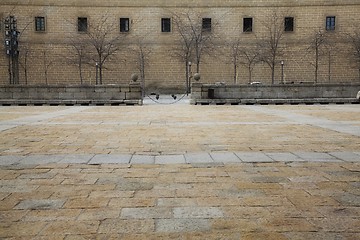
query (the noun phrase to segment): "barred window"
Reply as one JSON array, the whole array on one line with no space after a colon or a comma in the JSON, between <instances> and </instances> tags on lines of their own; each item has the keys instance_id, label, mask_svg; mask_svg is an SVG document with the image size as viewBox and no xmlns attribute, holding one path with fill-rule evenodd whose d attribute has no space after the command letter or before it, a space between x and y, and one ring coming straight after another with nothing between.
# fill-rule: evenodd
<instances>
[{"instance_id":1,"label":"barred window","mask_svg":"<svg viewBox=\"0 0 360 240\"><path fill-rule=\"evenodd\" d=\"M294 30L294 18L292 17L285 17L284 22L284 31L287 32L293 32Z\"/></svg>"},{"instance_id":2,"label":"barred window","mask_svg":"<svg viewBox=\"0 0 360 240\"><path fill-rule=\"evenodd\" d=\"M45 17L35 17L35 31L40 32L45 32L46 28L45 25Z\"/></svg>"},{"instance_id":3,"label":"barred window","mask_svg":"<svg viewBox=\"0 0 360 240\"><path fill-rule=\"evenodd\" d=\"M171 19L169 18L162 18L161 21L161 32L171 32Z\"/></svg>"},{"instance_id":4,"label":"barred window","mask_svg":"<svg viewBox=\"0 0 360 240\"><path fill-rule=\"evenodd\" d=\"M210 18L203 18L202 21L202 30L206 32L211 32L212 25L211 22L212 24L212 19Z\"/></svg>"},{"instance_id":5,"label":"barred window","mask_svg":"<svg viewBox=\"0 0 360 240\"><path fill-rule=\"evenodd\" d=\"M252 32L253 30L253 18L244 18L243 21L243 32Z\"/></svg>"},{"instance_id":6,"label":"barred window","mask_svg":"<svg viewBox=\"0 0 360 240\"><path fill-rule=\"evenodd\" d=\"M129 32L130 28L130 23L129 18L120 18L120 32Z\"/></svg>"},{"instance_id":7,"label":"barred window","mask_svg":"<svg viewBox=\"0 0 360 240\"><path fill-rule=\"evenodd\" d=\"M329 16L327 17L326 18L326 30L331 31L335 30L336 21L335 16Z\"/></svg>"},{"instance_id":8,"label":"barred window","mask_svg":"<svg viewBox=\"0 0 360 240\"><path fill-rule=\"evenodd\" d=\"M86 17L78 17L78 32L87 32L88 26L88 22Z\"/></svg>"}]
</instances>

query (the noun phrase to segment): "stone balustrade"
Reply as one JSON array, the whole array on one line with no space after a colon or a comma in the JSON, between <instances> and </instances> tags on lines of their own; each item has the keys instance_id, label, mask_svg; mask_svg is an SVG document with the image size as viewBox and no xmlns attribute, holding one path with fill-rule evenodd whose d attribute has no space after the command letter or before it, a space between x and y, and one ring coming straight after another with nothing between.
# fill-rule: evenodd
<instances>
[{"instance_id":1,"label":"stone balustrade","mask_svg":"<svg viewBox=\"0 0 360 240\"><path fill-rule=\"evenodd\" d=\"M25 104L23 105L40 104L38 105L46 104L63 105L61 104L70 105L118 105L122 104L129 105L142 105L142 96L140 83L133 82L127 85L6 85L0 86L0 104L4 105Z\"/></svg>"},{"instance_id":2,"label":"stone balustrade","mask_svg":"<svg viewBox=\"0 0 360 240\"><path fill-rule=\"evenodd\" d=\"M359 103L359 99L357 99L357 94L360 89L360 84L311 84L307 83L303 84L290 84L268 85L259 84L247 85L227 85L219 83L217 84L203 84L200 82L196 82L192 84L191 104L275 104L326 103Z\"/></svg>"}]
</instances>

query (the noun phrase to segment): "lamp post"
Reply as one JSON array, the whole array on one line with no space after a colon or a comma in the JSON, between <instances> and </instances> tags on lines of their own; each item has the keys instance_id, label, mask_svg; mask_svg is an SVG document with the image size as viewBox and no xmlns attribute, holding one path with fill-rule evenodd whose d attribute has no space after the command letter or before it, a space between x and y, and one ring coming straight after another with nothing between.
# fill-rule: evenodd
<instances>
[{"instance_id":1,"label":"lamp post","mask_svg":"<svg viewBox=\"0 0 360 240\"><path fill-rule=\"evenodd\" d=\"M96 85L98 85L98 70L99 66L98 62L95 63L96 69Z\"/></svg>"},{"instance_id":2,"label":"lamp post","mask_svg":"<svg viewBox=\"0 0 360 240\"><path fill-rule=\"evenodd\" d=\"M281 83L284 84L284 61L283 60L280 62L281 66Z\"/></svg>"},{"instance_id":3,"label":"lamp post","mask_svg":"<svg viewBox=\"0 0 360 240\"><path fill-rule=\"evenodd\" d=\"M186 91L187 95L188 95L190 91L191 81L192 75L191 70L192 62L189 61L188 64L188 77L187 84L186 89L187 87Z\"/></svg>"}]
</instances>

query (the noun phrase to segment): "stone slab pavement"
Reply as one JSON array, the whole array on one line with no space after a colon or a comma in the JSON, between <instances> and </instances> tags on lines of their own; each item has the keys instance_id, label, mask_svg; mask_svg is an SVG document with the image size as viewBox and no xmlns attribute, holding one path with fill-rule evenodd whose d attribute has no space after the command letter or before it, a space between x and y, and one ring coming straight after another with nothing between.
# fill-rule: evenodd
<instances>
[{"instance_id":1,"label":"stone slab pavement","mask_svg":"<svg viewBox=\"0 0 360 240\"><path fill-rule=\"evenodd\" d=\"M148 98L141 107L84 107L80 106L36 107L0 107L0 239L233 239L360 239L360 109L358 105L240 106L190 106L185 98L173 105L169 97L155 106Z\"/></svg>"}]
</instances>

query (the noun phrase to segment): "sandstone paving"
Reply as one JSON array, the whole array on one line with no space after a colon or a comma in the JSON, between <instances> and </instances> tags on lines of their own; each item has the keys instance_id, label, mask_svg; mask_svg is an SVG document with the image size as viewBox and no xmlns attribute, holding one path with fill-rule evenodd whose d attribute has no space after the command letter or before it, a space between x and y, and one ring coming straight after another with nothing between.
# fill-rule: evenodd
<instances>
[{"instance_id":1,"label":"sandstone paving","mask_svg":"<svg viewBox=\"0 0 360 240\"><path fill-rule=\"evenodd\" d=\"M146 105L142 107L0 107L0 239L234 239L359 239L360 233L360 140L358 135L360 119L358 105L272 106L192 106L184 104L176 105Z\"/></svg>"},{"instance_id":2,"label":"sandstone paving","mask_svg":"<svg viewBox=\"0 0 360 240\"><path fill-rule=\"evenodd\" d=\"M168 106L149 105L147 106L130 108L118 107L84 107L80 106L70 107L0 107L0 116L7 116L9 112L18 114L14 120L0 120L0 156L11 155L77 154L81 155L94 154L131 154L148 155L179 154L202 152L235 152L262 151L278 153L295 152L351 152L358 151L359 138L351 134L359 131L359 121L357 105L309 106L207 106L172 105ZM329 115L336 115L336 119L327 119ZM309 112L316 112L316 115L308 115ZM343 114L335 114L339 111Z\"/></svg>"},{"instance_id":3,"label":"sandstone paving","mask_svg":"<svg viewBox=\"0 0 360 240\"><path fill-rule=\"evenodd\" d=\"M180 239L195 238L254 239L261 237L283 239L295 239L307 236L350 239L356 239L359 235L360 213L360 200L357 186L352 183L359 182L360 174L355 175L351 178L338 181L327 177L334 172L338 175L354 174L348 167L359 163L335 162L326 167L326 162L299 162L293 166L283 162L255 163L239 163L217 166L192 167L188 164L160 164L124 166L113 164L106 165L70 164L59 169L54 165L44 166L22 169L7 167L0 170L2 176L11 176L14 170L19 170L19 174L2 181L0 220L0 237L6 239L24 239L28 237L39 239L77 239L81 238L134 239ZM48 185L44 182L31 182L41 179L37 176L54 172L45 177L64 180L54 185ZM28 190L14 192L12 187L20 184ZM97 181L82 181L88 177ZM278 176L270 176L273 171ZM305 180L297 177L307 176Z\"/></svg>"}]
</instances>

